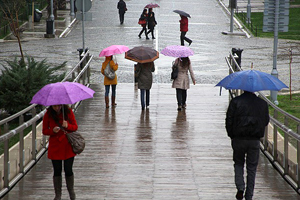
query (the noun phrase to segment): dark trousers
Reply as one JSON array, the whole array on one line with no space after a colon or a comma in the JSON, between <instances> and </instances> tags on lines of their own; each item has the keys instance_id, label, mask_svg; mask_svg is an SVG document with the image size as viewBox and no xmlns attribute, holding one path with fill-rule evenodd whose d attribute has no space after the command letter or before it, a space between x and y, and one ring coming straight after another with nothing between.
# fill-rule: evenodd
<instances>
[{"instance_id":1,"label":"dark trousers","mask_svg":"<svg viewBox=\"0 0 300 200\"><path fill-rule=\"evenodd\" d=\"M145 92L146 94L146 106L149 106L150 104L150 90L140 89L141 93L140 91L141 100L141 104L142 108L145 108Z\"/></svg>"},{"instance_id":2,"label":"dark trousers","mask_svg":"<svg viewBox=\"0 0 300 200\"><path fill-rule=\"evenodd\" d=\"M120 24L123 24L124 22L124 18L125 12L120 12L122 13L119 13Z\"/></svg>"},{"instance_id":3,"label":"dark trousers","mask_svg":"<svg viewBox=\"0 0 300 200\"><path fill-rule=\"evenodd\" d=\"M180 38L181 42L181 45L184 46L184 41L186 41L190 44L192 41L192 40L186 37L185 36L187 32L181 32Z\"/></svg>"},{"instance_id":4,"label":"dark trousers","mask_svg":"<svg viewBox=\"0 0 300 200\"><path fill-rule=\"evenodd\" d=\"M260 150L260 141L258 140L249 140L237 139L233 139L232 141L233 155L234 166L235 176L235 182L237 190L242 190L243 191L245 190L244 173L244 164L246 163L247 176L246 180L247 180L245 195L245 199L248 200L252 200L255 183L256 171L258 163Z\"/></svg>"},{"instance_id":5,"label":"dark trousers","mask_svg":"<svg viewBox=\"0 0 300 200\"><path fill-rule=\"evenodd\" d=\"M147 33L147 29L146 26L142 26L142 29L139 34L139 37L141 37L142 33L145 32L146 39L148 37Z\"/></svg>"},{"instance_id":6,"label":"dark trousers","mask_svg":"<svg viewBox=\"0 0 300 200\"><path fill-rule=\"evenodd\" d=\"M150 32L152 36L152 39L156 38L154 36L154 28L151 29L149 29L148 33L147 31L147 36Z\"/></svg>"},{"instance_id":7,"label":"dark trousers","mask_svg":"<svg viewBox=\"0 0 300 200\"><path fill-rule=\"evenodd\" d=\"M73 174L73 169L72 171L73 166L74 158L75 157L70 158L66 160L51 160L52 162L53 167L54 171L54 176L62 176L62 162L64 162L64 168L65 176L68 177L72 176Z\"/></svg>"},{"instance_id":8,"label":"dark trousers","mask_svg":"<svg viewBox=\"0 0 300 200\"><path fill-rule=\"evenodd\" d=\"M181 89L176 88L176 94L178 106L181 106L186 104L187 94L187 90Z\"/></svg>"}]
</instances>

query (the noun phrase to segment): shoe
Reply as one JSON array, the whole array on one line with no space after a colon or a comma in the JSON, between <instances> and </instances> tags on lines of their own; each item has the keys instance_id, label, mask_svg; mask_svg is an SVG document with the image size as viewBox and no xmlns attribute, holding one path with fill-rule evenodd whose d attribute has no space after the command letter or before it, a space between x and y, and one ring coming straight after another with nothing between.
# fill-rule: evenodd
<instances>
[{"instance_id":1,"label":"shoe","mask_svg":"<svg viewBox=\"0 0 300 200\"><path fill-rule=\"evenodd\" d=\"M180 106L178 106L177 110L180 111L181 111L182 107Z\"/></svg>"},{"instance_id":2,"label":"shoe","mask_svg":"<svg viewBox=\"0 0 300 200\"><path fill-rule=\"evenodd\" d=\"M145 107L142 107L142 110L145 110Z\"/></svg>"},{"instance_id":3,"label":"shoe","mask_svg":"<svg viewBox=\"0 0 300 200\"><path fill-rule=\"evenodd\" d=\"M184 110L186 108L186 104L183 104L182 107Z\"/></svg>"},{"instance_id":4,"label":"shoe","mask_svg":"<svg viewBox=\"0 0 300 200\"><path fill-rule=\"evenodd\" d=\"M141 35L139 35L138 36L141 40Z\"/></svg>"},{"instance_id":5,"label":"shoe","mask_svg":"<svg viewBox=\"0 0 300 200\"><path fill-rule=\"evenodd\" d=\"M241 191L238 191L236 195L236 199L238 200L242 200L243 198L243 193L245 192Z\"/></svg>"},{"instance_id":6,"label":"shoe","mask_svg":"<svg viewBox=\"0 0 300 200\"><path fill-rule=\"evenodd\" d=\"M149 37L146 37L146 40L149 40Z\"/></svg>"},{"instance_id":7,"label":"shoe","mask_svg":"<svg viewBox=\"0 0 300 200\"><path fill-rule=\"evenodd\" d=\"M189 46L193 43L191 42L193 41L189 42Z\"/></svg>"},{"instance_id":8,"label":"shoe","mask_svg":"<svg viewBox=\"0 0 300 200\"><path fill-rule=\"evenodd\" d=\"M157 39L154 37L152 37L152 39Z\"/></svg>"}]
</instances>

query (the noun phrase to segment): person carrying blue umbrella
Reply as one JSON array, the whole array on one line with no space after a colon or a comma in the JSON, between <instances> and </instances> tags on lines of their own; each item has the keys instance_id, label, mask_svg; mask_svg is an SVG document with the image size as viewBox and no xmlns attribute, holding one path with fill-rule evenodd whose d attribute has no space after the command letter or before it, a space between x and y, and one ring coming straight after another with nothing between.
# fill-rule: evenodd
<instances>
[{"instance_id":1,"label":"person carrying blue umbrella","mask_svg":"<svg viewBox=\"0 0 300 200\"><path fill-rule=\"evenodd\" d=\"M246 200L252 200L254 191L256 172L259 158L260 148L260 138L264 137L265 129L269 122L269 111L267 102L257 96L254 92L264 90L280 90L287 87L285 84L275 77L269 74L251 69L250 70L235 72L222 79L216 86L224 87L227 89L240 89L245 90L243 94L234 98L231 100L226 113L226 117L225 121L227 134L231 139L231 144L233 151L233 155L235 178L235 183L237 191L236 196L236 200L241 200L245 197ZM244 166L246 162L247 178L246 184L244 180Z\"/></svg>"}]
</instances>

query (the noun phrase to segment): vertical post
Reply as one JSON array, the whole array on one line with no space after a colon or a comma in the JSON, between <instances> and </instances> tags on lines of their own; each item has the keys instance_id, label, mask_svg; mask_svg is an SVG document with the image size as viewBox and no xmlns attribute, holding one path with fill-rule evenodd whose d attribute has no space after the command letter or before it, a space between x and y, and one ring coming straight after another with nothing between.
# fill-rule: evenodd
<instances>
[{"instance_id":1,"label":"vertical post","mask_svg":"<svg viewBox=\"0 0 300 200\"><path fill-rule=\"evenodd\" d=\"M247 22L248 24L251 23L251 7L250 0L248 0L247 9Z\"/></svg>"},{"instance_id":2,"label":"vertical post","mask_svg":"<svg viewBox=\"0 0 300 200\"><path fill-rule=\"evenodd\" d=\"M83 39L82 37L83 45L83 52L85 52L85 48L84 33L84 28L85 14L84 0L82 0L82 35Z\"/></svg>"},{"instance_id":3,"label":"vertical post","mask_svg":"<svg viewBox=\"0 0 300 200\"><path fill-rule=\"evenodd\" d=\"M275 0L275 11L274 28L274 38L273 55L273 68L271 74L271 75L277 78L278 78L277 63L277 57L278 39L278 30L279 12L279 0ZM274 104L278 105L277 96L277 91L271 91L271 99Z\"/></svg>"},{"instance_id":4,"label":"vertical post","mask_svg":"<svg viewBox=\"0 0 300 200\"><path fill-rule=\"evenodd\" d=\"M233 30L233 17L234 13L234 9L231 5L231 12L230 25L230 31L232 34Z\"/></svg>"},{"instance_id":5,"label":"vertical post","mask_svg":"<svg viewBox=\"0 0 300 200\"><path fill-rule=\"evenodd\" d=\"M51 0L50 3L51 14L50 15L50 19L54 21L53 7L53 0Z\"/></svg>"},{"instance_id":6,"label":"vertical post","mask_svg":"<svg viewBox=\"0 0 300 200\"><path fill-rule=\"evenodd\" d=\"M75 17L75 11L74 0L70 0L70 13L71 19L72 21Z\"/></svg>"},{"instance_id":7,"label":"vertical post","mask_svg":"<svg viewBox=\"0 0 300 200\"><path fill-rule=\"evenodd\" d=\"M19 136L19 173L24 173L24 131L22 131L24 130L20 131ZM20 115L19 122L20 125L24 123L24 116L22 115Z\"/></svg>"}]
</instances>

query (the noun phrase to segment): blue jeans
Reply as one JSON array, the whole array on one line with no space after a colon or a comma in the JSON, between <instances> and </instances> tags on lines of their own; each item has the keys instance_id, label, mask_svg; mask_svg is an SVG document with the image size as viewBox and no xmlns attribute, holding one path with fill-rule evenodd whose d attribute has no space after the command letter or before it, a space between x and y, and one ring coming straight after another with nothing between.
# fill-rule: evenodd
<instances>
[{"instance_id":1,"label":"blue jeans","mask_svg":"<svg viewBox=\"0 0 300 200\"><path fill-rule=\"evenodd\" d=\"M142 108L145 108L145 92L146 94L146 106L149 106L150 104L150 90L140 89L141 103Z\"/></svg>"},{"instance_id":2,"label":"blue jeans","mask_svg":"<svg viewBox=\"0 0 300 200\"><path fill-rule=\"evenodd\" d=\"M110 86L110 85L105 85L105 97L108 97L109 96ZM116 85L111 85L112 88L112 96L115 97L116 95Z\"/></svg>"},{"instance_id":3,"label":"blue jeans","mask_svg":"<svg viewBox=\"0 0 300 200\"><path fill-rule=\"evenodd\" d=\"M258 163L260 150L260 141L258 140L249 140L237 139L233 139L232 141L233 155L234 166L235 176L235 182L237 190L241 191L245 191L244 172L244 165L246 161L247 179L247 184L246 188L245 197L246 200L252 200L255 183L256 171Z\"/></svg>"}]
</instances>

